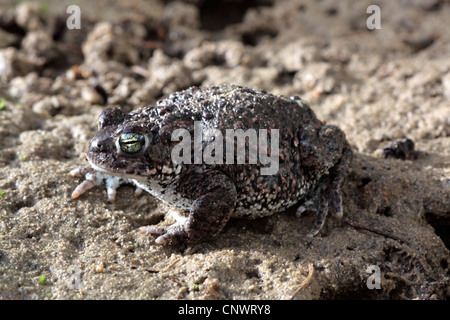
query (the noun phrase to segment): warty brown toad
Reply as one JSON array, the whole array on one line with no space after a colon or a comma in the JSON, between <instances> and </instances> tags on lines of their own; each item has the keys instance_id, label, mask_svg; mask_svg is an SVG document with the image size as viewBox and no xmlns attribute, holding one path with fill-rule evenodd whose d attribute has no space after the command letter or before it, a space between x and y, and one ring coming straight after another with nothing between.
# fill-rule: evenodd
<instances>
[{"instance_id":1,"label":"warty brown toad","mask_svg":"<svg viewBox=\"0 0 450 320\"><path fill-rule=\"evenodd\" d=\"M181 92L174 93L156 104L125 114L118 108L105 108L98 121L99 132L91 139L87 157L90 167L73 170L73 176L86 175L86 180L74 190L72 197L76 198L94 186L106 183L109 199L114 200L117 187L123 183L132 183L171 205L189 213L187 217L177 215L175 224L168 226L149 226L141 229L157 236L156 243L161 244L172 242L200 242L208 240L220 232L230 217L257 218L283 211L299 203L298 214L312 207L316 212L316 221L309 234L314 237L321 229L331 206L338 217L343 215L341 189L352 159L352 151L343 131L333 125L327 125L318 119L305 101L298 97L285 98L262 91L233 85L224 85L205 88L193 87Z\"/></svg>"}]
</instances>

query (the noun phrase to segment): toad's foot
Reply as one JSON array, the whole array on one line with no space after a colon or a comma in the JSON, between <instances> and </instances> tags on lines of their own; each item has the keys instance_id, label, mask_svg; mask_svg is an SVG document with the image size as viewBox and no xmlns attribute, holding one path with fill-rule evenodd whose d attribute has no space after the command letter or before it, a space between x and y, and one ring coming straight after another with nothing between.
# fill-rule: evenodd
<instances>
[{"instance_id":1,"label":"toad's foot","mask_svg":"<svg viewBox=\"0 0 450 320\"><path fill-rule=\"evenodd\" d=\"M106 174L96 171L87 165L86 167L82 167L72 170L69 174L74 177L78 177L85 176L86 180L79 184L75 189L71 195L72 199L76 199L86 192L92 188L96 186L105 185L107 190L108 200L110 202L114 202L116 198L117 189L120 185L125 184L134 184L133 180L110 175ZM136 196L139 196L142 192L141 188L137 187L135 193Z\"/></svg>"},{"instance_id":2,"label":"toad's foot","mask_svg":"<svg viewBox=\"0 0 450 320\"><path fill-rule=\"evenodd\" d=\"M188 217L182 216L178 211L172 210L167 213L177 222L169 226L146 226L139 228L139 231L155 235L160 235L155 241L156 244L164 244L168 241L164 240L169 236L162 236L170 233L170 237L179 238L178 240L181 241L186 240L181 236L184 234L183 227L188 221Z\"/></svg>"}]
</instances>

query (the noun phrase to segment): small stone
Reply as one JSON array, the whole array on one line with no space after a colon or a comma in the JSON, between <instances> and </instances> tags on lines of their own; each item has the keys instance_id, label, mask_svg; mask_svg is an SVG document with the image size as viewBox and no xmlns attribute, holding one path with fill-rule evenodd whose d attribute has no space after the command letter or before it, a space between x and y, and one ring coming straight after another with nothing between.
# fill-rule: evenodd
<instances>
[{"instance_id":1,"label":"small stone","mask_svg":"<svg viewBox=\"0 0 450 320\"><path fill-rule=\"evenodd\" d=\"M13 78L18 76L22 76L34 71L35 68L33 63L27 56L20 52L16 48L11 47L3 49L0 49L0 82L7 82Z\"/></svg>"},{"instance_id":2,"label":"small stone","mask_svg":"<svg viewBox=\"0 0 450 320\"><path fill-rule=\"evenodd\" d=\"M24 52L28 55L35 65L41 66L57 57L57 52L55 44L51 36L45 32L41 30L36 30L38 31L29 32L26 36L22 41L22 48Z\"/></svg>"},{"instance_id":3,"label":"small stone","mask_svg":"<svg viewBox=\"0 0 450 320\"><path fill-rule=\"evenodd\" d=\"M414 146L414 142L410 139L406 138L405 139L401 139L391 142L387 147L383 149L383 154L385 158L392 158L405 160L406 159L413 159L415 156Z\"/></svg>"},{"instance_id":4,"label":"small stone","mask_svg":"<svg viewBox=\"0 0 450 320\"><path fill-rule=\"evenodd\" d=\"M103 104L104 102L103 98L94 88L90 87L83 87L81 90L81 96L83 100L91 104Z\"/></svg>"},{"instance_id":5,"label":"small stone","mask_svg":"<svg viewBox=\"0 0 450 320\"><path fill-rule=\"evenodd\" d=\"M15 9L15 20L17 24L21 27L26 30L30 30L30 31L34 30L45 29L41 18L39 14L39 8L38 3L25 2L19 5Z\"/></svg>"}]
</instances>

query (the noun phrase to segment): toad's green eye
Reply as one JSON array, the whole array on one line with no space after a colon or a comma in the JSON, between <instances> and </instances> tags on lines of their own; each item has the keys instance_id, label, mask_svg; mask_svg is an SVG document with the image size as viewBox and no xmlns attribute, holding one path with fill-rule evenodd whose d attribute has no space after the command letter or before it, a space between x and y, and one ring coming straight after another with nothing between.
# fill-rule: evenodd
<instances>
[{"instance_id":1,"label":"toad's green eye","mask_svg":"<svg viewBox=\"0 0 450 320\"><path fill-rule=\"evenodd\" d=\"M122 133L119 138L118 141L118 147L119 147L121 151L127 154L134 154L139 152L144 149L144 148L146 144L146 138L143 134L130 132L131 133Z\"/></svg>"}]
</instances>

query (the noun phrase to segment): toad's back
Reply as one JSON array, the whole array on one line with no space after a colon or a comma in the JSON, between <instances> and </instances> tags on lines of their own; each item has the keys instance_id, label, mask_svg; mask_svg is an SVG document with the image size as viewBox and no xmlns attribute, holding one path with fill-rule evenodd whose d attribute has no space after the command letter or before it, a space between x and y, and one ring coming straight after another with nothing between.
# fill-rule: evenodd
<instances>
[{"instance_id":1,"label":"toad's back","mask_svg":"<svg viewBox=\"0 0 450 320\"><path fill-rule=\"evenodd\" d=\"M235 151L233 161L226 158L226 150L223 151L222 165L208 165L208 169L220 170L230 176L235 184L238 196L233 216L255 218L281 211L293 205L315 185L322 172L319 168L310 169L302 166L300 156L300 140L303 132L318 132L323 125L304 101L297 97L288 98L237 86L222 86L198 89L194 87L188 90L170 95L167 99L158 101L156 109L152 109L153 115L152 122L157 123L161 129L167 125L188 128L194 140L193 126L196 120L202 133L202 154L205 161L205 147L216 142L217 137L211 138L214 129L218 129L224 139L223 146L226 146L226 139L230 138L230 128L235 134L241 129L241 133L250 135L251 128L260 142L260 138L267 139L267 147L260 151L265 152L262 156L270 154L270 151L277 150L278 155L271 153L270 161L262 165L260 154L256 152L257 148L251 149L256 145L238 145L239 141L232 136ZM236 155L241 151L245 151L245 163L239 162ZM320 143L308 135L308 141L302 141L306 145ZM255 163L249 161L249 155L253 150L257 158ZM194 181L202 178L192 172L189 177ZM259 129L266 129L265 133L268 137L261 137ZM275 130L278 134L276 141L269 139L275 136Z\"/></svg>"}]
</instances>

